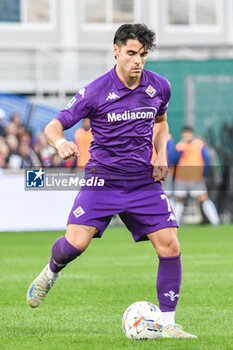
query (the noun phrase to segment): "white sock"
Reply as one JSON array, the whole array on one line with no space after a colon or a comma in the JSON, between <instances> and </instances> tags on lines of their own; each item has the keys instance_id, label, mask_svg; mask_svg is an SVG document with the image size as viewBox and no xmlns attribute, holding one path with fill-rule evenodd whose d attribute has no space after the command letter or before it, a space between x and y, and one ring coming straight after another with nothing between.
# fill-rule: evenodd
<instances>
[{"instance_id":1,"label":"white sock","mask_svg":"<svg viewBox=\"0 0 233 350\"><path fill-rule=\"evenodd\" d=\"M215 206L213 202L212 202L209 198L202 203L202 207L205 214L209 221L212 225L218 225L220 222L218 214Z\"/></svg>"},{"instance_id":2,"label":"white sock","mask_svg":"<svg viewBox=\"0 0 233 350\"><path fill-rule=\"evenodd\" d=\"M175 324L175 311L171 312L163 312L164 320L164 327L168 325Z\"/></svg>"},{"instance_id":3,"label":"white sock","mask_svg":"<svg viewBox=\"0 0 233 350\"><path fill-rule=\"evenodd\" d=\"M174 210L178 223L179 223L184 210L184 203L179 201L176 201L175 203Z\"/></svg>"}]
</instances>

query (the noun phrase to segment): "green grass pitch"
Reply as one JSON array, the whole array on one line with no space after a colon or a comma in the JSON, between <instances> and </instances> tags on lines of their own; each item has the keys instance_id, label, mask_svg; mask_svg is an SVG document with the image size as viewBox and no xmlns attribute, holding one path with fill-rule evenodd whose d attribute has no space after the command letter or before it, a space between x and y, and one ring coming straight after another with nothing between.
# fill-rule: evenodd
<instances>
[{"instance_id":1,"label":"green grass pitch","mask_svg":"<svg viewBox=\"0 0 233 350\"><path fill-rule=\"evenodd\" d=\"M158 260L154 250L149 242L134 243L127 229L119 227L112 227L107 229L102 239L95 239L85 253L67 267L43 303L36 309L29 308L26 303L26 293L28 286L48 261L52 244L62 233L50 232L0 233L0 350L52 349L57 350L89 349L93 350L132 349L181 349L210 350L219 349L226 350L233 349L232 309L233 305L233 225L217 227L205 226L189 226L180 228L179 235L182 249L183 281L176 316L176 322L182 324L185 330L198 335L198 340L180 339L163 339L152 341L131 341L126 338L121 327L121 318L126 307L135 301L147 300L158 304L155 289Z\"/></svg>"}]
</instances>

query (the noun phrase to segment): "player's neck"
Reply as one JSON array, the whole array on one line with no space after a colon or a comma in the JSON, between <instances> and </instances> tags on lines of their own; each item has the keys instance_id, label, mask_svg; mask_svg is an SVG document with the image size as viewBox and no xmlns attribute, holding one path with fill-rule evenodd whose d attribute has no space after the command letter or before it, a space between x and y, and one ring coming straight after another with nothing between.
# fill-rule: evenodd
<instances>
[{"instance_id":1,"label":"player's neck","mask_svg":"<svg viewBox=\"0 0 233 350\"><path fill-rule=\"evenodd\" d=\"M116 73L120 81L127 87L132 90L136 88L139 84L141 80L141 75L138 77L133 77L125 76L121 70L120 70L118 66L116 66Z\"/></svg>"}]
</instances>

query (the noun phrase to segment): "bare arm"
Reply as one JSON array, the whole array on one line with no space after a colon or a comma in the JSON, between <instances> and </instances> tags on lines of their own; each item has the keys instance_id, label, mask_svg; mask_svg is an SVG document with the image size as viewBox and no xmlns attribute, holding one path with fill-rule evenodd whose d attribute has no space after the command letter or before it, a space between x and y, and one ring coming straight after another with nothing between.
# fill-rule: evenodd
<instances>
[{"instance_id":1,"label":"bare arm","mask_svg":"<svg viewBox=\"0 0 233 350\"><path fill-rule=\"evenodd\" d=\"M167 176L168 172L167 161L166 151L168 136L168 130L169 132L167 121L167 117L166 112L165 114L157 117L154 126L154 132L153 136L154 144L157 155L154 162L153 177L155 181L165 180Z\"/></svg>"},{"instance_id":2,"label":"bare arm","mask_svg":"<svg viewBox=\"0 0 233 350\"><path fill-rule=\"evenodd\" d=\"M72 141L68 141L64 138L63 131L64 129L62 125L58 120L54 119L44 128L44 133L48 141L51 146L57 148L58 152L62 159L66 160L76 155L80 155L77 147Z\"/></svg>"}]
</instances>

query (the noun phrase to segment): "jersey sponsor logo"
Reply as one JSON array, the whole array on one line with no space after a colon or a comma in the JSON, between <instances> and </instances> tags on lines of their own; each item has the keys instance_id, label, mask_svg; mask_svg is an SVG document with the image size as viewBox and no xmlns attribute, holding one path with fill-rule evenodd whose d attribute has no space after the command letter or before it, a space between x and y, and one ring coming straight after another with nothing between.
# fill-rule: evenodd
<instances>
[{"instance_id":1,"label":"jersey sponsor logo","mask_svg":"<svg viewBox=\"0 0 233 350\"><path fill-rule=\"evenodd\" d=\"M65 107L65 109L69 109L76 101L77 100L75 96L68 102L68 103Z\"/></svg>"},{"instance_id":2,"label":"jersey sponsor logo","mask_svg":"<svg viewBox=\"0 0 233 350\"><path fill-rule=\"evenodd\" d=\"M157 112L157 109L154 107L141 107L131 110L127 110L121 114L122 113L115 113L115 112L107 114L107 118L108 122L112 122L129 120L146 119L154 119L155 116Z\"/></svg>"},{"instance_id":3,"label":"jersey sponsor logo","mask_svg":"<svg viewBox=\"0 0 233 350\"><path fill-rule=\"evenodd\" d=\"M76 208L73 212L73 213L76 218L78 218L82 215L86 213L85 212L84 209L80 206Z\"/></svg>"},{"instance_id":4,"label":"jersey sponsor logo","mask_svg":"<svg viewBox=\"0 0 233 350\"><path fill-rule=\"evenodd\" d=\"M107 96L106 101L110 100L114 100L118 98L119 98L119 96L113 92L111 92L110 94L109 92L108 98Z\"/></svg>"},{"instance_id":5,"label":"jersey sponsor logo","mask_svg":"<svg viewBox=\"0 0 233 350\"><path fill-rule=\"evenodd\" d=\"M167 293L164 293L165 298L166 297L169 297L171 301L175 301L175 298L179 299L177 298L179 298L179 294L175 294L175 292L171 290Z\"/></svg>"},{"instance_id":6,"label":"jersey sponsor logo","mask_svg":"<svg viewBox=\"0 0 233 350\"><path fill-rule=\"evenodd\" d=\"M86 89L84 88L81 89L77 92L84 98L85 93Z\"/></svg>"},{"instance_id":7,"label":"jersey sponsor logo","mask_svg":"<svg viewBox=\"0 0 233 350\"><path fill-rule=\"evenodd\" d=\"M26 187L29 188L37 188L44 187L44 177L45 171L44 173L43 169L38 169L40 170L27 170L26 173Z\"/></svg>"},{"instance_id":8,"label":"jersey sponsor logo","mask_svg":"<svg viewBox=\"0 0 233 350\"><path fill-rule=\"evenodd\" d=\"M149 85L145 91L151 98L156 94L157 90L155 89L150 85Z\"/></svg>"}]
</instances>

